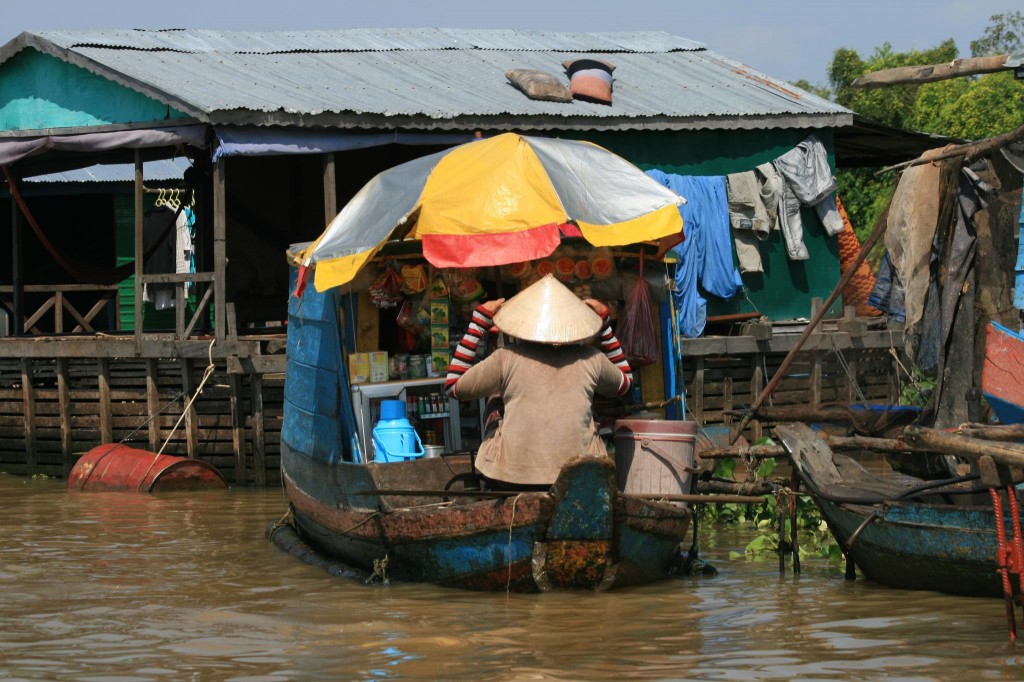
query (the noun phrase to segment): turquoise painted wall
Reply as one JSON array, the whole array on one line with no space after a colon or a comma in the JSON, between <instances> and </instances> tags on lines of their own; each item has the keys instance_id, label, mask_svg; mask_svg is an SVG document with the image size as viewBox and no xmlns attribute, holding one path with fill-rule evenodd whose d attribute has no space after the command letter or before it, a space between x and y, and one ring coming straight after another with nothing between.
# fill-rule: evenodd
<instances>
[{"instance_id":1,"label":"turquoise painted wall","mask_svg":"<svg viewBox=\"0 0 1024 682\"><path fill-rule=\"evenodd\" d=\"M645 170L653 168L681 175L721 175L750 170L789 151L812 131L800 129L772 130L715 130L668 132L660 131L639 131L577 134L572 137L590 140L617 153ZM760 245L765 273L743 275L746 292L727 301L707 294L709 315L757 311L775 320L809 317L812 297L827 298L840 276L837 238L827 237L814 209L806 208L802 212L805 242L810 258L805 261L788 261L780 232L774 232L769 240ZM834 170L833 139L831 130L813 130L829 152L829 161ZM837 314L842 308L837 301L831 312Z\"/></svg>"},{"instance_id":2,"label":"turquoise painted wall","mask_svg":"<svg viewBox=\"0 0 1024 682\"><path fill-rule=\"evenodd\" d=\"M25 49L0 66L0 131L9 131L101 125L187 118L185 114L112 81L33 49Z\"/></svg>"}]
</instances>

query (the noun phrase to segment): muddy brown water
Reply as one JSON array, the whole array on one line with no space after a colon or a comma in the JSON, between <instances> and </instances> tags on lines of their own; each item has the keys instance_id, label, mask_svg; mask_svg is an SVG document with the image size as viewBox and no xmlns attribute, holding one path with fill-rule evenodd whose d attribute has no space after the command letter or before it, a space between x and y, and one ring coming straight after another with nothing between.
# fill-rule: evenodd
<instances>
[{"instance_id":1,"label":"muddy brown water","mask_svg":"<svg viewBox=\"0 0 1024 682\"><path fill-rule=\"evenodd\" d=\"M730 550L740 550L753 535L749 527L715 526L702 533L702 556L720 569L718 577L681 579L604 594L513 595L466 592L421 585L367 585L332 576L281 552L264 539L264 527L286 509L280 490L232 490L207 493L163 495L64 493L63 481L0 477L0 679L153 681L164 680L368 680L372 679L689 680L999 680L1024 679L1024 645L1008 644L1002 601L893 590L862 580L844 581L842 564L821 559L805 559L801 576L778 575L777 561L728 560Z\"/></svg>"}]
</instances>

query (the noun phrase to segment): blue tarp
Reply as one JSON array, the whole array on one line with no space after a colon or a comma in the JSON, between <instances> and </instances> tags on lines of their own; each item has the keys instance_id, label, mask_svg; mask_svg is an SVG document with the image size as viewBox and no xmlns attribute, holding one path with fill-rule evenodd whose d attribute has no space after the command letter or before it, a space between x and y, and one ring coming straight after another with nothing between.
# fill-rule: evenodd
<instances>
[{"instance_id":1,"label":"blue tarp","mask_svg":"<svg viewBox=\"0 0 1024 682\"><path fill-rule=\"evenodd\" d=\"M301 129L251 127L219 127L214 128L218 143L213 155L214 162L221 157L238 156L257 156L299 154L315 154L353 150L393 144L414 145L432 145L453 146L471 141L475 137L467 133L411 133L396 132L378 133L365 133L330 130L321 131Z\"/></svg>"}]
</instances>

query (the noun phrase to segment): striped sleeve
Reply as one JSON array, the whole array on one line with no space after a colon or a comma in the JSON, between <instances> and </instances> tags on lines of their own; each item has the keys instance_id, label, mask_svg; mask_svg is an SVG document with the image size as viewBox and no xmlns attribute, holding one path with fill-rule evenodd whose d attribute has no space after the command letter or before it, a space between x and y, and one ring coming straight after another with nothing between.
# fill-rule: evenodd
<instances>
[{"instance_id":1,"label":"striped sleeve","mask_svg":"<svg viewBox=\"0 0 1024 682\"><path fill-rule=\"evenodd\" d=\"M466 333L455 350L449 367L445 384L445 390L448 396L457 398L457 390L458 382L465 372L476 363L479 345L493 324L492 318L482 306L478 306L475 310Z\"/></svg>"},{"instance_id":2,"label":"striped sleeve","mask_svg":"<svg viewBox=\"0 0 1024 682\"><path fill-rule=\"evenodd\" d=\"M613 332L609 318L606 314L603 318L603 326L599 336L600 346L605 355L622 373L622 379L617 396L621 397L629 392L633 385L633 377L631 369L620 343Z\"/></svg>"}]
</instances>

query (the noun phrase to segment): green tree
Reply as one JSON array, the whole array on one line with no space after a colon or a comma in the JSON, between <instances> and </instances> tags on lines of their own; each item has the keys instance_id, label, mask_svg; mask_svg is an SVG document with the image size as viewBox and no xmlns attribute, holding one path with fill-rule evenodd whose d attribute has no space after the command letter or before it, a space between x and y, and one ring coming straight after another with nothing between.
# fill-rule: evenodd
<instances>
[{"instance_id":1,"label":"green tree","mask_svg":"<svg viewBox=\"0 0 1024 682\"><path fill-rule=\"evenodd\" d=\"M870 72L904 66L939 64L959 57L955 43L951 38L928 50L895 52L889 43L885 43L866 59L850 48L837 49L827 70L833 100L866 117L891 126L969 140L981 139L1012 130L1024 123L1024 108L1021 103L1024 92L1024 82L1015 79L1009 71L977 77L965 77L931 83L866 89L850 87L855 78ZM892 191L892 176L874 177L874 169L847 169L837 172L838 191L857 234L862 240L870 230ZM974 56L1013 53L1024 49L1024 15L1020 12L992 15L982 37L970 44Z\"/></svg>"},{"instance_id":2,"label":"green tree","mask_svg":"<svg viewBox=\"0 0 1024 682\"><path fill-rule=\"evenodd\" d=\"M981 38L970 43L972 55L976 57L1006 54L1013 54L1024 49L1024 13L1019 11L990 15L990 23L986 28Z\"/></svg>"}]
</instances>

